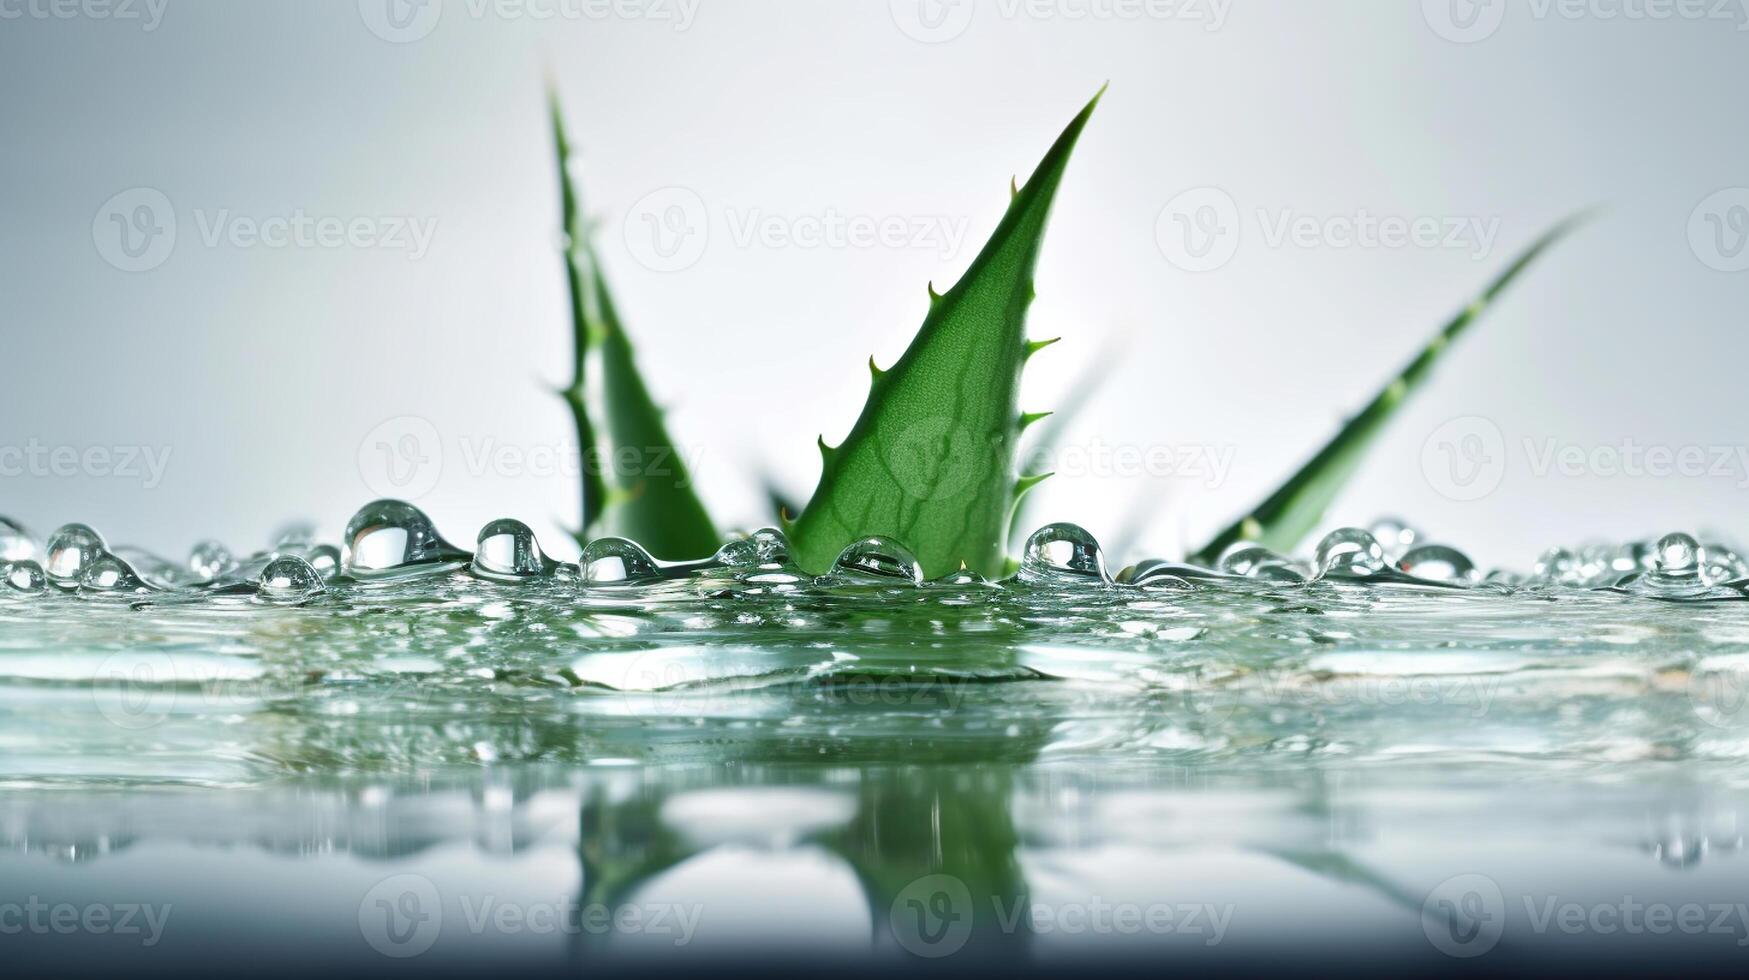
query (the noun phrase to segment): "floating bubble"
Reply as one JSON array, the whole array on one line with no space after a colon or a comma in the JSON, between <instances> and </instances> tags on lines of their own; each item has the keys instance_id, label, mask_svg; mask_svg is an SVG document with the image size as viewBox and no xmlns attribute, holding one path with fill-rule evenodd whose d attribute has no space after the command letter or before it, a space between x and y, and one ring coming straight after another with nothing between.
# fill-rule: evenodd
<instances>
[{"instance_id":1,"label":"floating bubble","mask_svg":"<svg viewBox=\"0 0 1749 980\"><path fill-rule=\"evenodd\" d=\"M1385 569L1384 551L1372 534L1363 529L1347 527L1332 531L1321 540L1316 549L1316 566L1319 576L1360 577L1373 575Z\"/></svg>"},{"instance_id":2,"label":"floating bubble","mask_svg":"<svg viewBox=\"0 0 1749 980\"><path fill-rule=\"evenodd\" d=\"M217 541L208 539L199 542L191 549L187 564L189 571L200 580L211 581L232 568L235 564L234 558L226 546Z\"/></svg>"},{"instance_id":3,"label":"floating bubble","mask_svg":"<svg viewBox=\"0 0 1749 980\"><path fill-rule=\"evenodd\" d=\"M1035 531L1025 544L1019 577L1022 581L1034 584L1092 580L1108 584L1112 581L1107 571L1102 550L1096 539L1082 527L1067 523L1054 523Z\"/></svg>"},{"instance_id":4,"label":"floating bubble","mask_svg":"<svg viewBox=\"0 0 1749 980\"><path fill-rule=\"evenodd\" d=\"M1422 537L1419 532L1404 521L1395 517L1381 517L1373 522L1368 529L1378 542L1387 559L1395 560L1421 541Z\"/></svg>"},{"instance_id":5,"label":"floating bubble","mask_svg":"<svg viewBox=\"0 0 1749 980\"><path fill-rule=\"evenodd\" d=\"M36 540L20 523L0 515L0 562L33 561L38 557Z\"/></svg>"},{"instance_id":6,"label":"floating bubble","mask_svg":"<svg viewBox=\"0 0 1749 980\"><path fill-rule=\"evenodd\" d=\"M1284 563L1285 558L1268 548L1251 542L1237 542L1226 550L1217 562L1217 570L1227 574L1242 576L1250 576L1260 565Z\"/></svg>"},{"instance_id":7,"label":"floating bubble","mask_svg":"<svg viewBox=\"0 0 1749 980\"><path fill-rule=\"evenodd\" d=\"M923 582L923 571L918 561L910 551L896 541L880 536L872 536L855 542L844 548L835 560L832 573L835 577L856 581L918 585Z\"/></svg>"},{"instance_id":8,"label":"floating bubble","mask_svg":"<svg viewBox=\"0 0 1749 980\"><path fill-rule=\"evenodd\" d=\"M1192 588L1189 576L1206 577L1207 572L1194 566L1157 559L1146 559L1125 570L1118 580L1130 585L1187 589Z\"/></svg>"},{"instance_id":9,"label":"floating bubble","mask_svg":"<svg viewBox=\"0 0 1749 980\"><path fill-rule=\"evenodd\" d=\"M639 545L625 538L605 537L593 540L584 548L579 560L585 585L631 584L662 578L660 565Z\"/></svg>"},{"instance_id":10,"label":"floating bubble","mask_svg":"<svg viewBox=\"0 0 1749 980\"><path fill-rule=\"evenodd\" d=\"M1704 580L1709 584L1718 584L1749 576L1749 565L1733 551L1722 544L1710 543L1701 546L1705 558L1701 573Z\"/></svg>"},{"instance_id":11,"label":"floating bubble","mask_svg":"<svg viewBox=\"0 0 1749 980\"><path fill-rule=\"evenodd\" d=\"M993 584L983 576L966 568L962 565L959 570L931 581L932 585L975 588L989 587Z\"/></svg>"},{"instance_id":12,"label":"floating bubble","mask_svg":"<svg viewBox=\"0 0 1749 980\"><path fill-rule=\"evenodd\" d=\"M474 573L486 578L501 580L518 580L540 576L547 570L548 564L534 533L526 524L514 519L497 519L485 525L479 533L471 567Z\"/></svg>"},{"instance_id":13,"label":"floating bubble","mask_svg":"<svg viewBox=\"0 0 1749 980\"><path fill-rule=\"evenodd\" d=\"M10 592L19 593L37 593L45 590L48 581L43 570L34 560L24 559L7 563L0 563L0 585Z\"/></svg>"},{"instance_id":14,"label":"floating bubble","mask_svg":"<svg viewBox=\"0 0 1749 980\"><path fill-rule=\"evenodd\" d=\"M71 523L63 526L50 535L46 548L47 562L44 569L51 582L59 587L71 589L79 585L85 569L98 556L107 553L107 544L99 533L85 524Z\"/></svg>"},{"instance_id":15,"label":"floating bubble","mask_svg":"<svg viewBox=\"0 0 1749 980\"><path fill-rule=\"evenodd\" d=\"M745 538L728 542L716 553L715 560L718 564L730 567L758 567L777 566L789 563L791 556L788 540L779 529L767 527L755 531Z\"/></svg>"},{"instance_id":16,"label":"floating bubble","mask_svg":"<svg viewBox=\"0 0 1749 980\"><path fill-rule=\"evenodd\" d=\"M1532 577L1543 582L1558 584L1573 584L1580 581L1582 572L1581 564L1577 556L1566 548L1557 547L1546 550L1533 566Z\"/></svg>"},{"instance_id":17,"label":"floating bubble","mask_svg":"<svg viewBox=\"0 0 1749 980\"><path fill-rule=\"evenodd\" d=\"M279 602L303 601L323 592L323 583L321 575L307 560L294 555L281 555L268 563L258 579L259 595L268 601Z\"/></svg>"},{"instance_id":18,"label":"floating bubble","mask_svg":"<svg viewBox=\"0 0 1749 980\"><path fill-rule=\"evenodd\" d=\"M422 567L466 560L469 556L442 538L427 515L414 505L399 500L381 499L366 505L349 521L345 531L346 571L355 577L366 578L390 576Z\"/></svg>"},{"instance_id":19,"label":"floating bubble","mask_svg":"<svg viewBox=\"0 0 1749 980\"><path fill-rule=\"evenodd\" d=\"M1411 548L1398 560L1398 567L1403 571L1417 578L1429 581L1457 584L1471 584L1480 581L1480 573L1468 556L1456 548L1435 544L1421 544Z\"/></svg>"},{"instance_id":20,"label":"floating bubble","mask_svg":"<svg viewBox=\"0 0 1749 980\"><path fill-rule=\"evenodd\" d=\"M319 544L311 547L304 552L302 557L317 571L324 581L330 580L340 573L342 566L342 558L340 550L332 544Z\"/></svg>"},{"instance_id":21,"label":"floating bubble","mask_svg":"<svg viewBox=\"0 0 1749 980\"><path fill-rule=\"evenodd\" d=\"M136 594L150 591L150 587L134 568L123 558L107 551L101 551L82 564L79 586L81 593L104 595Z\"/></svg>"},{"instance_id":22,"label":"floating bubble","mask_svg":"<svg viewBox=\"0 0 1749 980\"><path fill-rule=\"evenodd\" d=\"M1660 575L1672 577L1690 577L1698 574L1703 556L1700 546L1695 538L1683 532L1673 532L1662 537L1655 546L1654 570Z\"/></svg>"}]
</instances>

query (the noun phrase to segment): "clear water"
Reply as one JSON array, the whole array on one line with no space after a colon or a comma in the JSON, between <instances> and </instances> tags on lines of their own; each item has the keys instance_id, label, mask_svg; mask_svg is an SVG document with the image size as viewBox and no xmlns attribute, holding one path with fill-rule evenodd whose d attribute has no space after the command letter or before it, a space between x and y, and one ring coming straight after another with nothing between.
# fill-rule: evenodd
<instances>
[{"instance_id":1,"label":"clear water","mask_svg":"<svg viewBox=\"0 0 1749 980\"><path fill-rule=\"evenodd\" d=\"M1127 957L1227 963L1316 952L1428 965L1476 956L1741 957L1749 944L1741 823L1749 808L1749 604L1734 554L1679 534L1645 544L1551 552L1528 575L1480 574L1463 555L1394 524L1331 534L1305 563L1241 546L1213 569L1146 561L1111 575L1096 542L1067 524L1040 529L1017 576L997 585L963 574L926 584L903 549L878 539L852 546L829 576L803 575L774 531L736 540L710 562L660 564L626 541L595 541L577 566L554 563L515 521L489 524L473 552L452 545L407 504L367 506L335 547L293 527L265 552L237 559L208 542L181 564L120 548L75 525L40 541L1 523L0 714L0 927L9 903L163 907L161 935L48 928L6 937L19 961L94 965L139 952L166 968L275 956L282 965L454 971L488 961L553 973L678 956L714 964L781 953L889 965Z\"/></svg>"}]
</instances>

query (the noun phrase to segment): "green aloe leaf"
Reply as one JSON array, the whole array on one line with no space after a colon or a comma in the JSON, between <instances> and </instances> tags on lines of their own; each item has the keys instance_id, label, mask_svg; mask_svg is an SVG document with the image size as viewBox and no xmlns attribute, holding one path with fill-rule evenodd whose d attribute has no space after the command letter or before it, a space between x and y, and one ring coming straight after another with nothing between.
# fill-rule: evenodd
<instances>
[{"instance_id":1,"label":"green aloe leaf","mask_svg":"<svg viewBox=\"0 0 1749 980\"><path fill-rule=\"evenodd\" d=\"M636 540L657 558L682 561L712 554L722 541L694 490L689 469L668 432L661 412L637 368L633 347L624 330L583 217L571 167L571 149L556 96L550 102L561 185L562 215L575 356L573 382L561 393L573 415L584 460L581 491L583 520L579 541L610 533ZM599 430L593 422L589 402L591 363L599 397L595 399L603 424Z\"/></svg>"},{"instance_id":2,"label":"green aloe leaf","mask_svg":"<svg viewBox=\"0 0 1749 980\"><path fill-rule=\"evenodd\" d=\"M1555 226L1525 250L1464 309L1435 334L1423 350L1291 478L1243 518L1225 529L1190 559L1195 562L1211 565L1227 547L1242 540L1256 542L1279 552L1290 552L1320 521L1327 508L1358 467L1371 443L1410 395L1423 384L1449 345L1476 321L1498 295L1538 257L1583 218L1578 215Z\"/></svg>"},{"instance_id":3,"label":"green aloe leaf","mask_svg":"<svg viewBox=\"0 0 1749 980\"><path fill-rule=\"evenodd\" d=\"M817 489L790 531L796 559L807 571L825 571L843 547L868 535L885 535L914 550L927 576L940 576L964 566L989 577L1005 570L1004 542L1014 502L1040 477L1015 478L1014 463L1020 429L1037 416L1022 417L1016 405L1023 363L1046 342L1029 342L1024 333L1025 315L1033 296L1033 273L1050 207L1075 143L1099 98L1098 94L1066 127L1023 187L1015 190L1004 218L962 278L944 295L931 294L930 310L909 348L889 370L874 369L870 397L844 443L834 449L820 442L824 465Z\"/></svg>"}]
</instances>

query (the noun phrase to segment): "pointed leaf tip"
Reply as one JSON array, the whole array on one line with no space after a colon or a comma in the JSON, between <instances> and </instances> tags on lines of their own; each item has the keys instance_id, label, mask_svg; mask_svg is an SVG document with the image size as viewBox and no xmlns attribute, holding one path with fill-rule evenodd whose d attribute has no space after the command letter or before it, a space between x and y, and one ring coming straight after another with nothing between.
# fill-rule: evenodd
<instances>
[{"instance_id":1,"label":"pointed leaf tip","mask_svg":"<svg viewBox=\"0 0 1749 980\"><path fill-rule=\"evenodd\" d=\"M1024 357L1029 358L1039 351L1060 341L1061 337L1056 337L1038 341L1027 341L1025 345Z\"/></svg>"},{"instance_id":2,"label":"pointed leaf tip","mask_svg":"<svg viewBox=\"0 0 1749 980\"><path fill-rule=\"evenodd\" d=\"M1022 413L1019 419L1019 428L1022 432L1039 421L1050 416L1055 413L1049 411L1032 413Z\"/></svg>"}]
</instances>

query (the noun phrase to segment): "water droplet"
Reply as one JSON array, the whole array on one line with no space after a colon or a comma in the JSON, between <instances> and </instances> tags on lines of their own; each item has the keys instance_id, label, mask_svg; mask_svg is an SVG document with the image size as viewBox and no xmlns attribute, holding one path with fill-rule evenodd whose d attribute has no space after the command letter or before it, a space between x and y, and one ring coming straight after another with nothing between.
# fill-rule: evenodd
<instances>
[{"instance_id":1,"label":"water droplet","mask_svg":"<svg viewBox=\"0 0 1749 980\"><path fill-rule=\"evenodd\" d=\"M526 524L514 519L499 519L486 524L479 533L471 567L474 573L488 579L503 580L518 580L543 575L549 564L540 547L534 533Z\"/></svg>"},{"instance_id":2,"label":"water droplet","mask_svg":"<svg viewBox=\"0 0 1749 980\"><path fill-rule=\"evenodd\" d=\"M1405 553L1423 539L1420 533L1401 519L1394 517L1383 517L1373 521L1368 530L1375 538L1388 559L1394 560Z\"/></svg>"},{"instance_id":3,"label":"water droplet","mask_svg":"<svg viewBox=\"0 0 1749 980\"><path fill-rule=\"evenodd\" d=\"M211 539L199 542L192 548L186 565L191 573L201 580L210 581L218 577L234 566L235 561L230 551L220 542Z\"/></svg>"},{"instance_id":4,"label":"water droplet","mask_svg":"<svg viewBox=\"0 0 1749 980\"><path fill-rule=\"evenodd\" d=\"M1480 580L1480 574L1467 555L1455 548L1436 544L1421 544L1411 548L1399 559L1398 566L1402 571L1424 580L1457 584L1470 584Z\"/></svg>"},{"instance_id":5,"label":"water droplet","mask_svg":"<svg viewBox=\"0 0 1749 980\"><path fill-rule=\"evenodd\" d=\"M355 577L366 578L390 576L419 568L466 560L469 556L442 538L427 515L414 505L402 501L383 499L367 504L349 522L345 531L346 571Z\"/></svg>"},{"instance_id":6,"label":"water droplet","mask_svg":"<svg viewBox=\"0 0 1749 980\"><path fill-rule=\"evenodd\" d=\"M47 581L44 571L34 560L25 559L0 565L0 581L8 591L20 593L37 593L45 590Z\"/></svg>"},{"instance_id":7,"label":"water droplet","mask_svg":"<svg viewBox=\"0 0 1749 980\"><path fill-rule=\"evenodd\" d=\"M966 588L980 588L989 587L993 584L982 575L963 567L955 572L931 581L930 584L935 585Z\"/></svg>"},{"instance_id":8,"label":"water droplet","mask_svg":"<svg viewBox=\"0 0 1749 980\"><path fill-rule=\"evenodd\" d=\"M1561 584L1572 584L1578 580L1581 570L1580 562L1572 552L1565 548L1556 547L1544 552L1533 567L1532 575L1534 579L1548 583Z\"/></svg>"},{"instance_id":9,"label":"water droplet","mask_svg":"<svg viewBox=\"0 0 1749 980\"><path fill-rule=\"evenodd\" d=\"M79 583L81 594L88 593L102 595L131 594L150 591L149 587L134 568L124 559L107 551L101 551L83 563Z\"/></svg>"},{"instance_id":10,"label":"water droplet","mask_svg":"<svg viewBox=\"0 0 1749 980\"><path fill-rule=\"evenodd\" d=\"M790 547L786 538L779 529L767 527L755 531L745 538L728 542L717 552L715 559L718 564L729 567L767 567L787 564L791 559Z\"/></svg>"},{"instance_id":11,"label":"water droplet","mask_svg":"<svg viewBox=\"0 0 1749 980\"><path fill-rule=\"evenodd\" d=\"M261 573L258 584L261 597L271 602L293 602L305 600L321 593L323 586L321 575L307 560L294 555L283 555L272 560Z\"/></svg>"},{"instance_id":12,"label":"water droplet","mask_svg":"<svg viewBox=\"0 0 1749 980\"><path fill-rule=\"evenodd\" d=\"M1363 529L1348 527L1332 531L1321 540L1316 549L1316 566L1320 577L1363 577L1375 574L1385 567L1384 551L1372 534Z\"/></svg>"},{"instance_id":13,"label":"water droplet","mask_svg":"<svg viewBox=\"0 0 1749 980\"><path fill-rule=\"evenodd\" d=\"M662 578L661 568L645 549L628 539L616 537L605 537L593 540L584 548L579 560L585 585L631 584Z\"/></svg>"},{"instance_id":14,"label":"water droplet","mask_svg":"<svg viewBox=\"0 0 1749 980\"><path fill-rule=\"evenodd\" d=\"M1706 560L1701 574L1708 584L1719 584L1749 576L1749 565L1733 551L1722 544L1709 543L1701 546Z\"/></svg>"},{"instance_id":15,"label":"water droplet","mask_svg":"<svg viewBox=\"0 0 1749 980\"><path fill-rule=\"evenodd\" d=\"M1104 583L1111 583L1100 546L1094 537L1081 527L1067 523L1054 523L1035 531L1025 545L1019 577L1024 582L1035 583L1095 580Z\"/></svg>"},{"instance_id":16,"label":"water droplet","mask_svg":"<svg viewBox=\"0 0 1749 980\"><path fill-rule=\"evenodd\" d=\"M21 524L0 515L0 562L10 562L30 560L34 561L38 556L35 538Z\"/></svg>"},{"instance_id":17,"label":"water droplet","mask_svg":"<svg viewBox=\"0 0 1749 980\"><path fill-rule=\"evenodd\" d=\"M99 533L84 524L73 523L62 526L51 535L47 543L45 573L56 586L70 589L78 586L85 568L99 555L107 553L107 544Z\"/></svg>"},{"instance_id":18,"label":"water droplet","mask_svg":"<svg viewBox=\"0 0 1749 980\"><path fill-rule=\"evenodd\" d=\"M855 542L843 549L834 562L832 573L834 578L855 582L921 585L924 578L920 564L912 553L896 541L880 536L872 536Z\"/></svg>"},{"instance_id":19,"label":"water droplet","mask_svg":"<svg viewBox=\"0 0 1749 980\"><path fill-rule=\"evenodd\" d=\"M1259 566L1267 564L1280 564L1286 561L1283 556L1263 546L1248 542L1238 542L1226 550L1217 562L1217 570L1227 574L1250 577Z\"/></svg>"},{"instance_id":20,"label":"water droplet","mask_svg":"<svg viewBox=\"0 0 1749 980\"><path fill-rule=\"evenodd\" d=\"M1688 577L1698 574L1702 557L1701 549L1695 538L1682 532L1673 532L1662 537L1657 543L1655 550L1655 571L1661 575L1675 577Z\"/></svg>"},{"instance_id":21,"label":"water droplet","mask_svg":"<svg viewBox=\"0 0 1749 980\"><path fill-rule=\"evenodd\" d=\"M1132 585L1184 589L1192 588L1188 576L1206 577L1206 572L1193 566L1156 559L1146 559L1126 570L1126 574L1120 574L1119 580Z\"/></svg>"},{"instance_id":22,"label":"water droplet","mask_svg":"<svg viewBox=\"0 0 1749 980\"><path fill-rule=\"evenodd\" d=\"M331 544L318 544L306 550L302 556L318 573L324 581L330 580L340 573L342 565L342 557L339 548Z\"/></svg>"}]
</instances>

